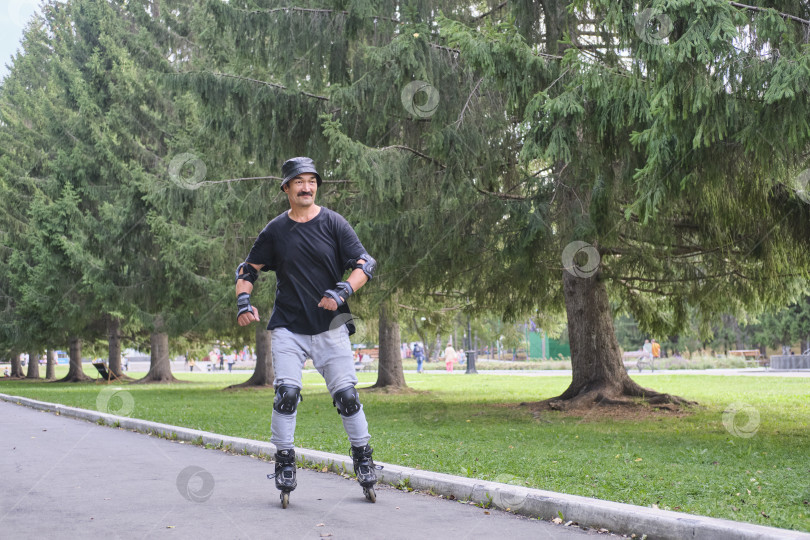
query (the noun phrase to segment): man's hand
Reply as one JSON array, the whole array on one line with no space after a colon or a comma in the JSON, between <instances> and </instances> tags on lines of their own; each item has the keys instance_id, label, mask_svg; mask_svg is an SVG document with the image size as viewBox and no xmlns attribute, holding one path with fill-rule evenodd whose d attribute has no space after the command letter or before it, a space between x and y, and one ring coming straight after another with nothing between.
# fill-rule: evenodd
<instances>
[{"instance_id":1,"label":"man's hand","mask_svg":"<svg viewBox=\"0 0 810 540\"><path fill-rule=\"evenodd\" d=\"M330 311L334 311L338 309L337 303L334 299L324 296L317 306Z\"/></svg>"},{"instance_id":2,"label":"man's hand","mask_svg":"<svg viewBox=\"0 0 810 540\"><path fill-rule=\"evenodd\" d=\"M237 298L237 306L238 308L237 319L239 326L245 326L255 321L259 321L260 319L257 309L250 304L250 294L246 293L240 293Z\"/></svg>"},{"instance_id":3,"label":"man's hand","mask_svg":"<svg viewBox=\"0 0 810 540\"><path fill-rule=\"evenodd\" d=\"M331 311L337 310L339 306L344 305L348 297L352 295L354 291L349 282L342 281L337 283L336 288L326 290L318 306Z\"/></svg>"}]
</instances>

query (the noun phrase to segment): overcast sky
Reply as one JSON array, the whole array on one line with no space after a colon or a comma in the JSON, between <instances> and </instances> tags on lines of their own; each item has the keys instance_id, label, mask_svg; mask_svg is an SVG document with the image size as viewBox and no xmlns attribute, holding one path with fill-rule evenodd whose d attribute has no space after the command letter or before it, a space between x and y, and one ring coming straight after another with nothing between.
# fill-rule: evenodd
<instances>
[{"instance_id":1,"label":"overcast sky","mask_svg":"<svg viewBox=\"0 0 810 540\"><path fill-rule=\"evenodd\" d=\"M23 29L38 7L38 0L0 0L0 78L5 78L8 72L6 65L10 64L12 56L20 46Z\"/></svg>"}]
</instances>

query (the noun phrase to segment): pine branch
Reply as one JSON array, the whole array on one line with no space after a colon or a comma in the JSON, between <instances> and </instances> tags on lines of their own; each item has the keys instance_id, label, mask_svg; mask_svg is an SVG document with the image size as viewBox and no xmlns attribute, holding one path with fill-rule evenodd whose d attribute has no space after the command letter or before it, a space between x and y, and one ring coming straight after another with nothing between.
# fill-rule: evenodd
<instances>
[{"instance_id":1,"label":"pine branch","mask_svg":"<svg viewBox=\"0 0 810 540\"><path fill-rule=\"evenodd\" d=\"M400 149L408 151L427 160L435 163L439 165L441 169L446 169L446 165L443 164L437 160L418 151L409 147L402 145L393 145L378 149L381 151L384 151L390 149Z\"/></svg>"},{"instance_id":2,"label":"pine branch","mask_svg":"<svg viewBox=\"0 0 810 540\"><path fill-rule=\"evenodd\" d=\"M464 114L470 102L472 97L475 93L483 79L483 77L478 80L475 87L470 94L463 108L455 125L458 128L462 122Z\"/></svg>"},{"instance_id":3,"label":"pine branch","mask_svg":"<svg viewBox=\"0 0 810 540\"><path fill-rule=\"evenodd\" d=\"M277 12L290 12L290 11L306 13L312 13L317 14L322 13L333 14L331 13L340 14L345 16L349 15L349 11L341 11L329 9L315 8L307 8L291 6L290 7L276 8L265 10L248 10L237 8L230 8L235 11L239 11L250 14L269 14ZM364 17L376 20L385 20L399 24L403 23L393 18L375 15L371 15Z\"/></svg>"},{"instance_id":4,"label":"pine branch","mask_svg":"<svg viewBox=\"0 0 810 540\"><path fill-rule=\"evenodd\" d=\"M719 274L687 278L653 278L631 277L617 277L613 278L623 281L637 281L651 283L661 283L665 284L670 283L674 283L693 282L703 280L709 280L722 278L730 276L735 276L748 281L756 281L755 279L744 275L735 269L731 271Z\"/></svg>"},{"instance_id":5,"label":"pine branch","mask_svg":"<svg viewBox=\"0 0 810 540\"><path fill-rule=\"evenodd\" d=\"M474 18L474 20L480 20L484 18L501 9L507 5L508 1L505 1L493 8L489 11L479 16Z\"/></svg>"},{"instance_id":6,"label":"pine branch","mask_svg":"<svg viewBox=\"0 0 810 540\"><path fill-rule=\"evenodd\" d=\"M502 193L484 190L483 190L476 186L473 186L475 190L482 194L493 196L500 199L509 200L514 200L523 201L529 198L517 195L513 195L506 193Z\"/></svg>"},{"instance_id":7,"label":"pine branch","mask_svg":"<svg viewBox=\"0 0 810 540\"><path fill-rule=\"evenodd\" d=\"M752 6L732 1L728 1L730 5L737 7L754 11L763 12L768 12L773 8L763 8L755 6ZM793 20L801 23L805 25L810 26L810 21L782 12L777 12L781 17Z\"/></svg>"},{"instance_id":8,"label":"pine branch","mask_svg":"<svg viewBox=\"0 0 810 540\"><path fill-rule=\"evenodd\" d=\"M279 84L241 76L218 72L198 71L184 71L179 74L203 74L212 75L216 77L222 77L231 78L263 85L284 90L288 90L287 87ZM299 94L321 100L326 101L330 101L330 98L309 93L304 91L300 91Z\"/></svg>"},{"instance_id":9,"label":"pine branch","mask_svg":"<svg viewBox=\"0 0 810 540\"><path fill-rule=\"evenodd\" d=\"M434 313L446 313L460 310L465 307L460 305L447 308L430 309L430 311ZM422 309L402 304L397 304L397 306L401 308L406 310L415 312L424 311L423 307Z\"/></svg>"}]
</instances>

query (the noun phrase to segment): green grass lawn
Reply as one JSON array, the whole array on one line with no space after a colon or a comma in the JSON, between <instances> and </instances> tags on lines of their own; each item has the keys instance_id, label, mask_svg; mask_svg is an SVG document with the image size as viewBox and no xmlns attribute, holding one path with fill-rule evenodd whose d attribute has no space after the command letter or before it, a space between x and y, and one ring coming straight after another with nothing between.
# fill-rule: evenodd
<instances>
[{"instance_id":1,"label":"green grass lawn","mask_svg":"<svg viewBox=\"0 0 810 540\"><path fill-rule=\"evenodd\" d=\"M518 404L558 395L569 384L569 377L427 374L406 374L409 386L417 392L402 394L361 392L377 460L418 468L616 501L774 526L810 531L810 378L691 375L632 375L643 385L700 402L690 415L655 417L645 420L619 420L573 417L551 412L538 416ZM185 384L152 386L124 385L134 407L130 416L237 436L269 441L273 393L267 390L220 391L223 387L246 378L247 374L178 373ZM305 374L304 401L299 407L296 444L302 447L346 454L350 448L322 379L316 374ZM101 383L60 384L0 380L0 392L96 410ZM724 411L737 402L751 406L726 423L743 436L732 434L724 423ZM372 384L376 373L360 373L361 387ZM120 406L114 397L109 403L110 413Z\"/></svg>"}]
</instances>

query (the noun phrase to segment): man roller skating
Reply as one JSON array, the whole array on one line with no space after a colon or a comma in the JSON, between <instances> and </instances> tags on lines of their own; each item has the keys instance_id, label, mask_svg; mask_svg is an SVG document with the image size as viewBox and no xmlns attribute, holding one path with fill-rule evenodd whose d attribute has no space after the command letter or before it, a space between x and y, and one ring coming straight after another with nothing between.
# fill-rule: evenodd
<instances>
[{"instance_id":1,"label":"man roller skating","mask_svg":"<svg viewBox=\"0 0 810 540\"><path fill-rule=\"evenodd\" d=\"M315 367L325 380L349 439L355 472L368 500L376 502L374 487L377 480L366 418L355 387L357 382L349 337L354 328L346 299L373 277L376 262L365 250L353 229L341 215L314 203L316 192L322 181L311 158L297 157L286 161L282 166L281 190L287 195L291 209L271 220L260 233L247 258L236 270L237 319L241 327L260 320L258 310L250 304L250 295L260 271L275 271L277 279L276 299L267 328L272 331L272 351L275 374L275 394L271 424L271 442L276 446L274 478L281 495L282 507L287 508L290 492L297 487L294 439L297 406L301 400L302 368L307 358L312 358ZM344 281L343 277L346 271L352 271Z\"/></svg>"}]
</instances>

